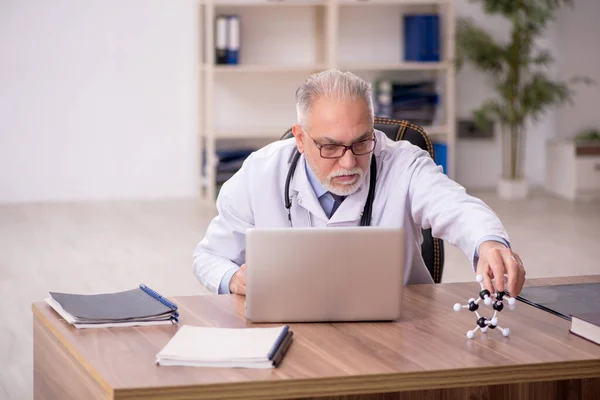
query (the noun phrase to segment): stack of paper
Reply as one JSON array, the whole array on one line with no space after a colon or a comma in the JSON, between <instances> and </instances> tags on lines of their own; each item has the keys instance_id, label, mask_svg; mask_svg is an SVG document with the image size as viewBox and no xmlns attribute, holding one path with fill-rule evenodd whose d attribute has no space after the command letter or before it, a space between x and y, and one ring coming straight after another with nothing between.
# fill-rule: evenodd
<instances>
[{"instance_id":1,"label":"stack of paper","mask_svg":"<svg viewBox=\"0 0 600 400\"><path fill-rule=\"evenodd\" d=\"M198 327L183 325L156 357L156 361L159 365L170 366L261 368L273 368L280 364L290 344L293 333L287 325L270 328L220 328Z\"/></svg>"},{"instance_id":2,"label":"stack of paper","mask_svg":"<svg viewBox=\"0 0 600 400\"><path fill-rule=\"evenodd\" d=\"M152 325L173 324L178 322L177 306L151 289L144 285L140 285L139 288L115 293L97 294L74 294L50 292L51 297L44 299L54 310L70 324L78 328L97 328Z\"/></svg>"}]
</instances>

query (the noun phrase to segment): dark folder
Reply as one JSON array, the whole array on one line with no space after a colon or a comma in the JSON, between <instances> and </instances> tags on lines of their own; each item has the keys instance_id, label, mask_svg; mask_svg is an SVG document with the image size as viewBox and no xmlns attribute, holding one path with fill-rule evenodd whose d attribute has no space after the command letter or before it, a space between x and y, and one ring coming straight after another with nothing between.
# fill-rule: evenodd
<instances>
[{"instance_id":1,"label":"dark folder","mask_svg":"<svg viewBox=\"0 0 600 400\"><path fill-rule=\"evenodd\" d=\"M600 283L587 283L583 284L573 284L553 285L533 287L524 287L517 299L525 303L544 310L567 320L571 320L571 315L596 312L600 312Z\"/></svg>"},{"instance_id":2,"label":"dark folder","mask_svg":"<svg viewBox=\"0 0 600 400\"><path fill-rule=\"evenodd\" d=\"M179 314L176 305L142 283L138 288L121 292L97 294L78 294L50 292L50 297L45 301L68 322L78 327L87 327L125 326L146 325L168 323L177 323Z\"/></svg>"}]
</instances>

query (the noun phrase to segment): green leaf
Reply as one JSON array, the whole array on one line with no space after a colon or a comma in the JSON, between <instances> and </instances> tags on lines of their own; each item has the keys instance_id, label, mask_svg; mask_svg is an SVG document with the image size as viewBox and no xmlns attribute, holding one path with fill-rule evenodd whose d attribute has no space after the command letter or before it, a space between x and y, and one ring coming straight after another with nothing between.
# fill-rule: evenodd
<instances>
[{"instance_id":1,"label":"green leaf","mask_svg":"<svg viewBox=\"0 0 600 400\"><path fill-rule=\"evenodd\" d=\"M514 0L470 0L471 3L477 2L482 3L482 7L484 11L488 14L501 14L505 16L510 17L514 15L519 9L518 2Z\"/></svg>"},{"instance_id":2,"label":"green leaf","mask_svg":"<svg viewBox=\"0 0 600 400\"><path fill-rule=\"evenodd\" d=\"M567 102L571 103L573 91L568 84L551 80L547 76L540 72L535 72L527 83L523 85L520 95L521 110L520 111L523 117L530 116L533 120L537 120L542 112L549 106L560 104Z\"/></svg>"},{"instance_id":3,"label":"green leaf","mask_svg":"<svg viewBox=\"0 0 600 400\"><path fill-rule=\"evenodd\" d=\"M598 84L597 83L594 79L588 77L582 76L574 76L567 81L572 84L577 84L581 83L587 86L594 85Z\"/></svg>"},{"instance_id":4,"label":"green leaf","mask_svg":"<svg viewBox=\"0 0 600 400\"><path fill-rule=\"evenodd\" d=\"M502 124L506 124L506 117L505 108L502 103L497 100L487 100L480 108L473 111L473 119L476 126L480 129L485 131L485 130L489 129L489 124L494 121L498 121Z\"/></svg>"},{"instance_id":5,"label":"green leaf","mask_svg":"<svg viewBox=\"0 0 600 400\"><path fill-rule=\"evenodd\" d=\"M480 3L483 11L489 14L500 14L510 19L514 18L523 13L527 14L534 9L545 10L552 12L557 10L564 5L573 5L573 0L468 0L472 3Z\"/></svg>"},{"instance_id":6,"label":"green leaf","mask_svg":"<svg viewBox=\"0 0 600 400\"><path fill-rule=\"evenodd\" d=\"M530 60L531 63L538 65L548 66L554 62L555 60L550 51L544 49L540 51L532 58Z\"/></svg>"},{"instance_id":7,"label":"green leaf","mask_svg":"<svg viewBox=\"0 0 600 400\"><path fill-rule=\"evenodd\" d=\"M464 61L471 61L476 67L495 75L501 73L503 69L503 61L506 57L505 49L499 44L484 30L476 25L469 19L458 19L456 34L456 44L457 64L460 67Z\"/></svg>"}]
</instances>

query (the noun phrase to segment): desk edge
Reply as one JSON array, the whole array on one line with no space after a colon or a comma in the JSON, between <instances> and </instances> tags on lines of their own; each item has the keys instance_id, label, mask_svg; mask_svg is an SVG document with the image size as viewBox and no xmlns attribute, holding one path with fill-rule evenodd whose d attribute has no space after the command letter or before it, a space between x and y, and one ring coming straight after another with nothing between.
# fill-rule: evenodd
<instances>
[{"instance_id":1,"label":"desk edge","mask_svg":"<svg viewBox=\"0 0 600 400\"><path fill-rule=\"evenodd\" d=\"M64 336L56 328L43 314L37 306L37 303L32 303L32 311L34 315L34 319L37 318L53 337L55 337L58 341L77 361L90 375L92 379L98 383L107 393L114 393L114 389L101 376L86 360L73 346L71 346Z\"/></svg>"},{"instance_id":2,"label":"desk edge","mask_svg":"<svg viewBox=\"0 0 600 400\"><path fill-rule=\"evenodd\" d=\"M144 398L149 395L161 395L170 398L193 396L197 399L261 399L362 394L465 387L575 379L600 378L600 359L578 361L531 364L516 367L512 366L503 366L482 369L480 373L473 375L471 369L462 369L430 371L426 376L420 372L401 374L383 374L363 376L301 379L254 382L247 382L135 388L125 388L115 389L115 398L122 399ZM502 369L512 372L502 379L498 379L497 375ZM536 371L536 375L531 375L532 370Z\"/></svg>"}]
</instances>

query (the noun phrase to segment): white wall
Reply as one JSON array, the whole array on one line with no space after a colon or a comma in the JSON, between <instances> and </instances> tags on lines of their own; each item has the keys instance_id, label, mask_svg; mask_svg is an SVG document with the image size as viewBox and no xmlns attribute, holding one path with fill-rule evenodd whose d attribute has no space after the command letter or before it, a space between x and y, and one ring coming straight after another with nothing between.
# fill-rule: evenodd
<instances>
[{"instance_id":1,"label":"white wall","mask_svg":"<svg viewBox=\"0 0 600 400\"><path fill-rule=\"evenodd\" d=\"M456 159L456 180L467 188L493 188L501 174L501 142L498 134L494 140L471 140L461 139L457 140ZM525 172L527 178L534 186L543 184L545 177L545 144L548 139L555 136L555 113L551 109L543 118L534 125L529 126L526 137ZM472 111L480 105L493 94L493 84L488 77L467 64L457 75L457 118L470 118ZM506 39L509 31L509 26L505 20L496 16L492 17L483 13L481 5L477 3L472 3L467 0L456 0L456 11L457 17L471 17L478 24L486 29L495 37L501 39ZM556 40L556 27L553 23L549 28L544 38L539 41L538 45L553 51L555 58L559 61L562 56L558 50ZM550 73L552 77L556 72L553 67Z\"/></svg>"},{"instance_id":2,"label":"white wall","mask_svg":"<svg viewBox=\"0 0 600 400\"><path fill-rule=\"evenodd\" d=\"M2 0L0 7L0 202L173 197L195 196L197 187L197 149L196 136L198 95L196 9L194 0L54 0L50 1Z\"/></svg>"},{"instance_id":3,"label":"white wall","mask_svg":"<svg viewBox=\"0 0 600 400\"><path fill-rule=\"evenodd\" d=\"M574 107L568 106L559 109L557 115L557 138L565 138L574 137L582 128L593 127L600 129L600 110L598 106L600 102L600 51L599 53L600 27L598 21L600 17L600 1L581 0L575 2L575 8L564 8L560 13L558 19L558 31L557 38L558 46L561 56L558 64L560 77L565 80L575 76L586 76L595 80L597 84L589 86L581 85L576 86L576 94L574 98Z\"/></svg>"}]
</instances>

